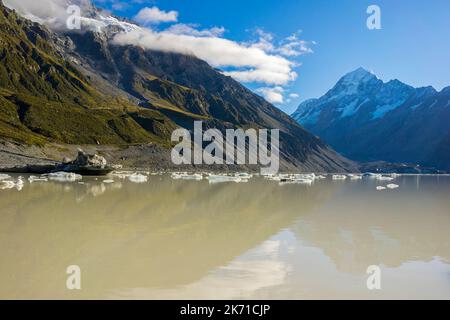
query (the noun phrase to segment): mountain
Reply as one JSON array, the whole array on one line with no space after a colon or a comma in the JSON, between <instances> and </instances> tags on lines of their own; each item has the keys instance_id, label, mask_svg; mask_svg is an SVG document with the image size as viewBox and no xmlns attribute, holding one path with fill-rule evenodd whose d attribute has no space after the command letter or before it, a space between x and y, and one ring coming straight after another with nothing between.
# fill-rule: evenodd
<instances>
[{"instance_id":1,"label":"mountain","mask_svg":"<svg viewBox=\"0 0 450 320\"><path fill-rule=\"evenodd\" d=\"M1 4L0 17L1 60L0 75L0 134L2 138L29 144L44 144L50 142L74 144L106 144L121 145L125 144L154 143L168 147L170 143L170 133L177 127L192 128L194 120L203 120L206 126L223 130L227 128L269 128L280 129L280 154L283 167L319 171L339 171L354 170L356 165L335 152L323 141L307 132L291 118L234 80L194 56L146 50L136 46L114 44L112 40L117 33L126 32L141 27L116 17L107 15L90 6L89 17L84 20L89 27L80 32L52 31L42 25L25 19Z\"/></svg>"},{"instance_id":2,"label":"mountain","mask_svg":"<svg viewBox=\"0 0 450 320\"><path fill-rule=\"evenodd\" d=\"M308 100L302 103L291 116L306 128L323 139L339 152L352 159L364 162L379 161L417 163L435 166L442 168L448 168L449 162L442 159L449 159L448 145L450 130L450 86L439 92L431 87L414 88L397 80L384 82L371 73L360 68L341 78L333 88L320 98Z\"/></svg>"},{"instance_id":3,"label":"mountain","mask_svg":"<svg viewBox=\"0 0 450 320\"><path fill-rule=\"evenodd\" d=\"M160 122L169 129L177 126L161 113L137 108L124 99L114 98L100 92L92 84L87 77L61 55L54 43L58 39L55 34L38 24L22 18L15 12L1 5L0 13L0 134L2 138L29 144L43 144L51 142L86 144L116 144L161 142L164 136L158 132L144 129L135 119L149 117Z\"/></svg>"}]
</instances>

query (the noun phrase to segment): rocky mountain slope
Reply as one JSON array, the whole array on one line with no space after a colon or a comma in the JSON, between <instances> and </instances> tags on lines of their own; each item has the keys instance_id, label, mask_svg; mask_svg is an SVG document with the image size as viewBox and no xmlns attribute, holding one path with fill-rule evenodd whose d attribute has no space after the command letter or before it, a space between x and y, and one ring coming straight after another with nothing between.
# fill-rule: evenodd
<instances>
[{"instance_id":1,"label":"rocky mountain slope","mask_svg":"<svg viewBox=\"0 0 450 320\"><path fill-rule=\"evenodd\" d=\"M450 86L438 92L432 87L414 88L396 80L385 83L366 70L359 68L340 79L336 85L321 98L309 100L302 103L292 117L309 130L322 138L339 152L352 159L360 161L379 161L418 163L435 166L445 169L449 167L449 160L448 145L448 136L450 132Z\"/></svg>"},{"instance_id":2,"label":"rocky mountain slope","mask_svg":"<svg viewBox=\"0 0 450 320\"><path fill-rule=\"evenodd\" d=\"M123 46L114 44L111 40L115 34L137 26L111 16L105 17L94 10L90 12L89 23L95 20L96 28L89 28L79 32L53 32L42 26L19 17L17 13L1 5L0 16L1 29L0 106L0 133L2 137L26 143L37 143L54 142L76 144L131 144L152 142L168 146L171 132L176 127L192 128L194 120L204 120L207 127L224 128L269 128L280 129L280 149L282 161L288 166L310 170L333 171L354 170L354 164L333 151L326 143L307 132L291 118L231 78L227 77L196 57L166 52L149 51L136 46Z\"/></svg>"}]
</instances>

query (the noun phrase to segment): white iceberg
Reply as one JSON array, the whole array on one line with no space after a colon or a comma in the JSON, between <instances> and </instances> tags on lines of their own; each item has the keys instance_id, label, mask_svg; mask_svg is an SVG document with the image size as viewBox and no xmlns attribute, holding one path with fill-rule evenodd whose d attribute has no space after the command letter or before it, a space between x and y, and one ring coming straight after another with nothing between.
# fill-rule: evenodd
<instances>
[{"instance_id":1,"label":"white iceberg","mask_svg":"<svg viewBox=\"0 0 450 320\"><path fill-rule=\"evenodd\" d=\"M248 180L252 178L253 176L254 175L244 172L240 172L242 173L236 173L235 175L236 177L240 177L241 179Z\"/></svg>"},{"instance_id":2,"label":"white iceberg","mask_svg":"<svg viewBox=\"0 0 450 320\"><path fill-rule=\"evenodd\" d=\"M247 182L248 180L240 178L240 177L224 175L214 175L212 174L207 177L207 180L208 178L210 184L220 183L233 182L239 183L240 182Z\"/></svg>"},{"instance_id":3,"label":"white iceberg","mask_svg":"<svg viewBox=\"0 0 450 320\"><path fill-rule=\"evenodd\" d=\"M388 183L387 188L393 190L391 189L395 189L399 188L399 185L395 184L389 184Z\"/></svg>"},{"instance_id":4,"label":"white iceberg","mask_svg":"<svg viewBox=\"0 0 450 320\"><path fill-rule=\"evenodd\" d=\"M69 172L56 172L48 174L48 176L51 181L64 182L74 182L80 180L82 180L82 176L81 175Z\"/></svg>"},{"instance_id":5,"label":"white iceberg","mask_svg":"<svg viewBox=\"0 0 450 320\"><path fill-rule=\"evenodd\" d=\"M394 178L390 176L377 175L376 178L377 180L382 181L390 181L394 180Z\"/></svg>"},{"instance_id":6,"label":"white iceberg","mask_svg":"<svg viewBox=\"0 0 450 320\"><path fill-rule=\"evenodd\" d=\"M345 175L333 175L332 178L334 180L346 180L347 178L347 176Z\"/></svg>"},{"instance_id":7,"label":"white iceberg","mask_svg":"<svg viewBox=\"0 0 450 320\"><path fill-rule=\"evenodd\" d=\"M48 180L48 178L44 177L30 176L28 179L28 180L30 183L37 182L47 182Z\"/></svg>"},{"instance_id":8,"label":"white iceberg","mask_svg":"<svg viewBox=\"0 0 450 320\"><path fill-rule=\"evenodd\" d=\"M144 183L148 181L148 177L142 174L138 173L134 173L128 177L129 181L133 182L134 183Z\"/></svg>"},{"instance_id":9,"label":"white iceberg","mask_svg":"<svg viewBox=\"0 0 450 320\"><path fill-rule=\"evenodd\" d=\"M183 173L172 173L171 175L172 179L177 180L194 180L198 181L203 180L203 175L201 174L189 174L185 172Z\"/></svg>"},{"instance_id":10,"label":"white iceberg","mask_svg":"<svg viewBox=\"0 0 450 320\"><path fill-rule=\"evenodd\" d=\"M135 172L129 171L115 171L111 173L110 172L110 176L117 177L115 178L122 179L126 179L135 174Z\"/></svg>"},{"instance_id":11,"label":"white iceberg","mask_svg":"<svg viewBox=\"0 0 450 320\"><path fill-rule=\"evenodd\" d=\"M377 186L376 189L378 191L386 190L386 187L381 186Z\"/></svg>"}]
</instances>

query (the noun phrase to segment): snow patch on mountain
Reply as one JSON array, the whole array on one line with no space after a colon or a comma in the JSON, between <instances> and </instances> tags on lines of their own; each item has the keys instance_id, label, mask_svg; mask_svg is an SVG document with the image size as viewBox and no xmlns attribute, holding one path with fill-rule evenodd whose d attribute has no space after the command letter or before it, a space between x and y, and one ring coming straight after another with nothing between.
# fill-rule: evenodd
<instances>
[{"instance_id":1,"label":"snow patch on mountain","mask_svg":"<svg viewBox=\"0 0 450 320\"><path fill-rule=\"evenodd\" d=\"M364 101L360 102L362 100L358 99L357 99L350 103L345 106L345 107L339 110L343 113L341 113L341 118L350 117L356 114L359 110L361 106L370 101L370 99L366 98Z\"/></svg>"},{"instance_id":2,"label":"snow patch on mountain","mask_svg":"<svg viewBox=\"0 0 450 320\"><path fill-rule=\"evenodd\" d=\"M104 31L104 29L111 27L117 27L119 32L126 32L126 33L137 30L142 29L138 25L123 21L115 17L111 16L106 16L99 14L94 18L82 17L81 20L83 26L88 28L93 31L100 32Z\"/></svg>"},{"instance_id":3,"label":"snow patch on mountain","mask_svg":"<svg viewBox=\"0 0 450 320\"><path fill-rule=\"evenodd\" d=\"M376 109L372 114L372 120L379 119L385 116L385 114L396 109L402 105L405 101L403 100L401 100L395 103L379 106Z\"/></svg>"}]
</instances>

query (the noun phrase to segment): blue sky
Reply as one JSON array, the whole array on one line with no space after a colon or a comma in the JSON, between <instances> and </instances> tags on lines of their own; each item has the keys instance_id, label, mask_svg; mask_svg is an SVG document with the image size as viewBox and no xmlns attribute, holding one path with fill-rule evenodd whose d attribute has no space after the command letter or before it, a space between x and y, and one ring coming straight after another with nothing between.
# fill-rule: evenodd
<instances>
[{"instance_id":1,"label":"blue sky","mask_svg":"<svg viewBox=\"0 0 450 320\"><path fill-rule=\"evenodd\" d=\"M133 18L144 7L157 7L164 12L176 11L176 20L152 25L152 28L166 29L177 23L190 24L197 29L209 29L215 27L222 27L226 30L221 37L240 43L257 42L259 37L257 29L271 34L271 41L276 47L282 45L279 43L296 32L298 40L304 41L306 47L314 51L303 50L301 55L284 57L295 64L292 68L298 75L296 79L282 84L265 84L254 81L244 84L264 96L264 88L272 90L276 88L283 97L283 103L274 103L287 113L293 112L301 101L308 98L320 96L333 86L339 78L348 72L361 66L373 72L383 80L397 79L414 86L423 86L432 85L438 90L450 85L450 0L371 0L341 0L337 1L317 0L312 1L300 0L267 1L255 0L234 0L220 1L198 0L131 0L127 1L113 0L94 0L98 6L109 9L118 15ZM369 30L366 26L367 6L377 4L381 9L382 30Z\"/></svg>"}]
</instances>

